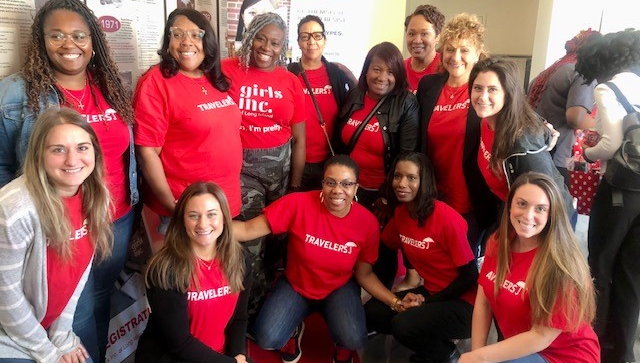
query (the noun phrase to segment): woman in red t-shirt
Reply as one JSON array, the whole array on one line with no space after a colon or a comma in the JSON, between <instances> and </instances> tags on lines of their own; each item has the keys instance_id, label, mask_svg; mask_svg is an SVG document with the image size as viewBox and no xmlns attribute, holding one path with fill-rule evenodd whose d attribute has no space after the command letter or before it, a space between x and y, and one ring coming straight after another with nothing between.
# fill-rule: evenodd
<instances>
[{"instance_id":1,"label":"woman in red t-shirt","mask_svg":"<svg viewBox=\"0 0 640 363\"><path fill-rule=\"evenodd\" d=\"M387 175L388 202L394 213L380 237L392 249L401 249L424 281L424 285L396 294L401 299L409 293L420 295L424 303L419 306L400 313L392 311L383 303L374 298L365 304L368 330L392 335L401 343L415 352L411 361L453 362L460 355L451 339L464 339L471 336L471 320L477 284L478 271L475 259L466 237L467 226L460 214L443 202L436 199L437 193L433 167L424 154L415 152L400 154L394 163L394 170Z\"/></svg>"},{"instance_id":2,"label":"woman in red t-shirt","mask_svg":"<svg viewBox=\"0 0 640 363\"><path fill-rule=\"evenodd\" d=\"M145 331L140 338L135 359L140 362L218 362L247 363L245 338L247 319L246 309L247 301L246 279L249 275L249 269L246 265L242 247L233 237L229 205L221 188L213 183L198 182L187 187L178 201L166 234L164 247L150 260L145 276L147 295L152 312Z\"/></svg>"},{"instance_id":3,"label":"woman in red t-shirt","mask_svg":"<svg viewBox=\"0 0 640 363\"><path fill-rule=\"evenodd\" d=\"M97 263L110 255L113 236L111 225L111 199L104 180L104 160L96 133L83 116L71 109L52 107L43 112L35 123L31 133L22 175L12 181L0 190L0 273L0 299L5 307L0 313L0 336L2 357L20 361L53 363L60 362L85 362L89 360L89 354L72 329L73 319L79 299L89 276L95 253Z\"/></svg>"},{"instance_id":4,"label":"woman in red t-shirt","mask_svg":"<svg viewBox=\"0 0 640 363\"><path fill-rule=\"evenodd\" d=\"M591 326L595 313L595 292L588 266L570 226L560 191L556 182L548 176L538 173L526 173L517 178L510 189L499 229L487 243L487 250L481 272L473 316L472 333L472 351L461 356L459 363L489 362L592 363L600 362L600 349L597 336ZM505 339L495 344L486 345L493 317Z\"/></svg>"},{"instance_id":5,"label":"woman in red t-shirt","mask_svg":"<svg viewBox=\"0 0 640 363\"><path fill-rule=\"evenodd\" d=\"M436 50L436 46L445 21L445 17L435 6L429 5L419 5L411 15L407 16L404 22L406 45L410 55L405 61L409 90L415 93L417 90L419 82L423 76L438 72L441 64L441 55Z\"/></svg>"},{"instance_id":6,"label":"woman in red t-shirt","mask_svg":"<svg viewBox=\"0 0 640 363\"><path fill-rule=\"evenodd\" d=\"M162 59L160 63L150 68L139 80L134 98L135 120L135 142L143 172L146 191L143 201L152 211L161 216L159 231L164 234L178 198L187 186L198 181L215 182L222 188L229 199L232 216L238 216L241 207L240 184L240 171L242 163L242 149L239 132L241 115L237 105L227 92L230 83L221 70L219 48L216 35L210 23L198 10L181 8L170 13L164 29L160 54Z\"/></svg>"}]
</instances>

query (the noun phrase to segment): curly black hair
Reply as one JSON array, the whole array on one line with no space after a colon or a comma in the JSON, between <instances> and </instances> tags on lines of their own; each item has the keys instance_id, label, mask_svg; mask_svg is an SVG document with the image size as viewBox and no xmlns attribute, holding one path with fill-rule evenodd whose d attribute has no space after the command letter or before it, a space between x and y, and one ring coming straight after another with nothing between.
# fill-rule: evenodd
<instances>
[{"instance_id":1,"label":"curly black hair","mask_svg":"<svg viewBox=\"0 0 640 363\"><path fill-rule=\"evenodd\" d=\"M599 82L604 82L610 79L615 75L622 72L629 71L640 75L640 30L627 30L606 34L592 43L586 45L579 49L575 69L585 79L586 85L595 80Z\"/></svg>"},{"instance_id":2,"label":"curly black hair","mask_svg":"<svg viewBox=\"0 0 640 363\"><path fill-rule=\"evenodd\" d=\"M101 29L94 14L82 1L74 0L49 0L37 13L31 27L31 40L27 47L26 56L21 72L26 82L26 89L28 100L28 106L37 114L40 110L40 98L52 90L56 91L60 99L66 102L66 98L55 86L57 82L46 50L44 28L45 21L55 10L68 10L76 13L82 17L90 31L94 54L87 70L90 75L90 79L97 85L105 99L119 114L128 123L133 123L134 115L131 99L131 91L125 84L120 76L118 69L109 49L105 35Z\"/></svg>"}]
</instances>

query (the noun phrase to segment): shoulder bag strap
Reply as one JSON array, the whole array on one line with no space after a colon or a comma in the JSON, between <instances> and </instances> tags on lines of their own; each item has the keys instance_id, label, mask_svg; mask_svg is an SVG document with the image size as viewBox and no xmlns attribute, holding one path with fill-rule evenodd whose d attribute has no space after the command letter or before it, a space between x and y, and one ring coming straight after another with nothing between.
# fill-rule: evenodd
<instances>
[{"instance_id":1,"label":"shoulder bag strap","mask_svg":"<svg viewBox=\"0 0 640 363\"><path fill-rule=\"evenodd\" d=\"M628 114L636 112L635 108L629 103L627 99L622 93L618 87L612 82L605 82L606 85L613 90L616 95L616 98L625 109Z\"/></svg>"},{"instance_id":2,"label":"shoulder bag strap","mask_svg":"<svg viewBox=\"0 0 640 363\"><path fill-rule=\"evenodd\" d=\"M347 148L347 155L350 155L354 148L356 143L364 129L375 113L383 103L386 99L386 96L385 96L379 100L375 106L365 118L356 130L349 141Z\"/></svg>"},{"instance_id":3,"label":"shoulder bag strap","mask_svg":"<svg viewBox=\"0 0 640 363\"><path fill-rule=\"evenodd\" d=\"M306 73L300 62L301 75L304 81L307 88L317 114L319 122L324 134L330 149L331 155L335 157L335 153L330 140L328 133L326 129L326 125L315 97L311 86L306 75Z\"/></svg>"}]
</instances>

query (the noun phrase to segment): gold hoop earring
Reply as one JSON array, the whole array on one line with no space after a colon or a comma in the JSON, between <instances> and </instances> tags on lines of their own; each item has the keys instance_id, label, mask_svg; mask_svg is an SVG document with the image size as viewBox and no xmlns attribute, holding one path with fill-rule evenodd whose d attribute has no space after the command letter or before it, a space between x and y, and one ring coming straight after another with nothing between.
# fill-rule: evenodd
<instances>
[{"instance_id":1,"label":"gold hoop earring","mask_svg":"<svg viewBox=\"0 0 640 363\"><path fill-rule=\"evenodd\" d=\"M323 191L320 191L320 199L321 203L324 203L324 196Z\"/></svg>"}]
</instances>

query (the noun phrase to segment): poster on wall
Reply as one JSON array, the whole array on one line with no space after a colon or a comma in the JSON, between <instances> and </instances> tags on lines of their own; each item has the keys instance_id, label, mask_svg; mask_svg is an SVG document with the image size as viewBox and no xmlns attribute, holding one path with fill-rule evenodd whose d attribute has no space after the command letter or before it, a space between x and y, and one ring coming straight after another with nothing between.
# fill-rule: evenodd
<instances>
[{"instance_id":1,"label":"poster on wall","mask_svg":"<svg viewBox=\"0 0 640 363\"><path fill-rule=\"evenodd\" d=\"M31 32L30 29L34 15L35 17L36 3L32 0L2 0L0 3L0 79L18 71L24 60L24 56Z\"/></svg>"},{"instance_id":2,"label":"poster on wall","mask_svg":"<svg viewBox=\"0 0 640 363\"><path fill-rule=\"evenodd\" d=\"M88 7L92 9L108 39L109 45L119 69L125 81L134 87L137 80L149 67L159 62L158 51L164 26L164 0L87 0Z\"/></svg>"},{"instance_id":3,"label":"poster on wall","mask_svg":"<svg viewBox=\"0 0 640 363\"><path fill-rule=\"evenodd\" d=\"M217 6L218 8L217 0L166 0L166 11L167 17L174 10L178 8L187 8L194 9L198 11L204 15L209 21L216 32L218 31L218 20L217 22L218 15Z\"/></svg>"}]
</instances>

